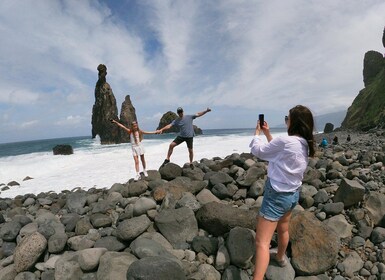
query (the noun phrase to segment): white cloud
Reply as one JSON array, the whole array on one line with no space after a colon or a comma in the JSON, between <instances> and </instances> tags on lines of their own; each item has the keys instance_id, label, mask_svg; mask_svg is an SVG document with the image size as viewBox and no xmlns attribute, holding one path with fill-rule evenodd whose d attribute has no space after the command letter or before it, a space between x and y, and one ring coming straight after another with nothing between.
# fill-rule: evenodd
<instances>
[{"instance_id":1,"label":"white cloud","mask_svg":"<svg viewBox=\"0 0 385 280\"><path fill-rule=\"evenodd\" d=\"M25 122L21 123L19 127L22 129L29 128L29 129L35 127L36 127L36 125L40 122L37 120L32 120Z\"/></svg>"},{"instance_id":2,"label":"white cloud","mask_svg":"<svg viewBox=\"0 0 385 280\"><path fill-rule=\"evenodd\" d=\"M62 126L70 126L77 125L81 123L86 119L82 116L76 115L77 116L70 115L65 118L58 120L60 121L55 122L55 125Z\"/></svg>"},{"instance_id":3,"label":"white cloud","mask_svg":"<svg viewBox=\"0 0 385 280\"><path fill-rule=\"evenodd\" d=\"M365 52L369 50L383 51L381 40L384 23L385 3L381 0L355 1L351 6L340 0L310 1L305 0L269 1L184 1L180 0L130 1L58 1L6 0L0 2L0 29L3 39L0 49L2 60L0 67L0 110L5 113L17 112L19 123L47 118L61 125L75 123L88 129L94 96L94 89L97 78L97 65L103 62L108 68L107 80L110 84L116 97L118 109L126 94L130 94L138 114L148 126L157 125L162 113L181 105L198 111L207 106L227 109L238 108L253 115L255 111L274 112L286 111L292 105L303 103L319 114L348 108L362 86L362 63ZM218 110L222 114L215 116L218 126L227 124L228 113ZM45 129L36 122L36 134ZM116 10L120 3L125 3L125 11Z\"/></svg>"},{"instance_id":4,"label":"white cloud","mask_svg":"<svg viewBox=\"0 0 385 280\"><path fill-rule=\"evenodd\" d=\"M32 92L25 89L19 88L15 88L11 89L11 87L6 88L6 85L4 90L3 88L1 95L0 93L0 103L11 104L18 104L20 105L31 104L31 105L38 101L40 96L38 93ZM14 86L17 87L17 85Z\"/></svg>"}]
</instances>

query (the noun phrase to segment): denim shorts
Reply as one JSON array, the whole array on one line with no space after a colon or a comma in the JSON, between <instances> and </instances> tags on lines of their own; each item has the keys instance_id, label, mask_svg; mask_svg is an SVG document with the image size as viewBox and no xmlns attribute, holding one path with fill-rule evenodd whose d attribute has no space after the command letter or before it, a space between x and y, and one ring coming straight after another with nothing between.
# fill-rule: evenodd
<instances>
[{"instance_id":1,"label":"denim shorts","mask_svg":"<svg viewBox=\"0 0 385 280\"><path fill-rule=\"evenodd\" d=\"M299 191L293 192L278 192L273 189L270 182L268 177L265 184L264 195L262 205L259 211L259 215L270 221L277 221L288 212L292 210L297 205L299 198Z\"/></svg>"}]
</instances>

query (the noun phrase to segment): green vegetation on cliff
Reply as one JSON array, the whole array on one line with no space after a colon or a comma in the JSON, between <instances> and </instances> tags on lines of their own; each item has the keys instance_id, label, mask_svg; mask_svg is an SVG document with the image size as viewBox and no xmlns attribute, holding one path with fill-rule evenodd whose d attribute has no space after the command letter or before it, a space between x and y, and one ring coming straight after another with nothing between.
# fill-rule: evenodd
<instances>
[{"instance_id":1,"label":"green vegetation on cliff","mask_svg":"<svg viewBox=\"0 0 385 280\"><path fill-rule=\"evenodd\" d=\"M370 51L365 54L364 63L364 71L363 69L365 88L361 90L349 108L346 116L341 126L345 129L352 129L365 131L373 128L380 127L385 128L385 60L380 52Z\"/></svg>"}]
</instances>

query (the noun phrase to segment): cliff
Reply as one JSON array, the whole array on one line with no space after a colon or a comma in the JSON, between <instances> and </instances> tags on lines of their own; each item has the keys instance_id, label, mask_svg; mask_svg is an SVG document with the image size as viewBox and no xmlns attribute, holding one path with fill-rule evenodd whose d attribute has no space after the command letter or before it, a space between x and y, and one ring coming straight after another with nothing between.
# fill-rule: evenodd
<instances>
[{"instance_id":1,"label":"cliff","mask_svg":"<svg viewBox=\"0 0 385 280\"><path fill-rule=\"evenodd\" d=\"M385 60L381 53L374 51L369 51L365 54L364 61L363 77L365 88L361 90L348 109L346 116L341 125L341 128L346 129L352 129L366 131L373 128L385 128Z\"/></svg>"}]
</instances>

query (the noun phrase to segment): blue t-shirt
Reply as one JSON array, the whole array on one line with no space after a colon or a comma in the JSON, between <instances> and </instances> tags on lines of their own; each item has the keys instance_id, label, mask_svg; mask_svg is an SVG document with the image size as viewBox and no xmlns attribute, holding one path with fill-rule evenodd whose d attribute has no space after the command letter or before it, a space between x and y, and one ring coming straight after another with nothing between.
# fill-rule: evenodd
<instances>
[{"instance_id":1,"label":"blue t-shirt","mask_svg":"<svg viewBox=\"0 0 385 280\"><path fill-rule=\"evenodd\" d=\"M171 122L172 126L176 126L179 127L180 131L179 136L189 138L194 136L193 120L198 116L195 115L185 115L181 118L178 118Z\"/></svg>"}]
</instances>

